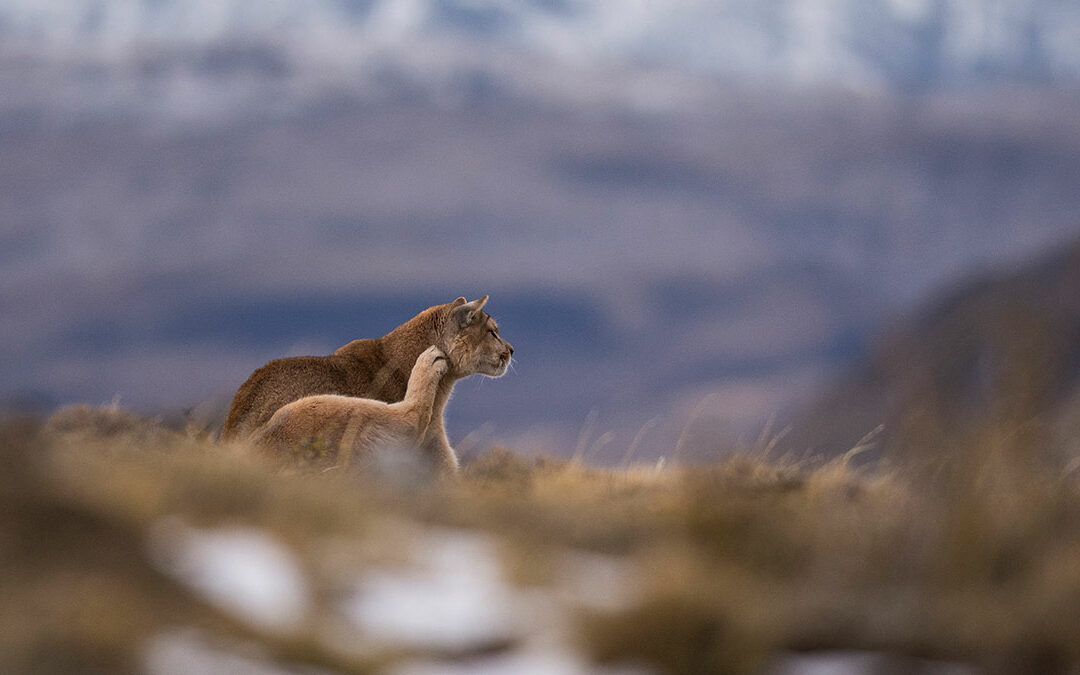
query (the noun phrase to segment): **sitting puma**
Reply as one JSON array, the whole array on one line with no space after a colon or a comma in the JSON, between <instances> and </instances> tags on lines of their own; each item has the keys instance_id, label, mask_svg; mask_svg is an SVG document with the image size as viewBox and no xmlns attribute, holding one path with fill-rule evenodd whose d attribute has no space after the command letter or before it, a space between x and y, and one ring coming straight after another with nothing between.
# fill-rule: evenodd
<instances>
[{"instance_id":1,"label":"sitting puma","mask_svg":"<svg viewBox=\"0 0 1080 675\"><path fill-rule=\"evenodd\" d=\"M512 346L498 335L498 325L482 308L489 297L485 296L470 303L459 297L453 302L428 308L381 338L354 340L328 356L307 356L275 360L256 370L240 388L234 398L221 435L223 441L247 439L282 406L306 396L332 394L374 399L390 403L404 399L410 373L417 358L428 346L436 345L448 356L449 368L436 389L431 420L421 445L431 456L454 456L444 429L444 410L456 380L477 373L497 378L506 372L513 352Z\"/></svg>"},{"instance_id":2,"label":"sitting puma","mask_svg":"<svg viewBox=\"0 0 1080 675\"><path fill-rule=\"evenodd\" d=\"M377 451L406 452L418 448L432 419L433 405L438 386L450 365L442 349L432 346L420 354L411 372L404 400L389 404L378 400L329 394L304 397L277 410L267 423L258 429L252 437L254 443L279 455L310 449L318 450L318 460L347 470L353 461L363 462L372 458ZM444 473L453 473L457 467L455 457L451 454L416 458Z\"/></svg>"}]
</instances>

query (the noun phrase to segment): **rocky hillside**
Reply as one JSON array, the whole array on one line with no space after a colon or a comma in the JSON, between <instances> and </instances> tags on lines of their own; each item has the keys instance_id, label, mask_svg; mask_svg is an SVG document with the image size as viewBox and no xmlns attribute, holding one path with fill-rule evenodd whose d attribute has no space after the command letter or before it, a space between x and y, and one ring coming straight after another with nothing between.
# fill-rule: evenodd
<instances>
[{"instance_id":1,"label":"rocky hillside","mask_svg":"<svg viewBox=\"0 0 1080 675\"><path fill-rule=\"evenodd\" d=\"M797 444L831 452L842 452L853 447L863 435L884 424L872 454L930 457L945 443L974 442L993 431L1052 440L1060 451L1074 453L1080 449L1076 436L1080 429L1080 243L1054 252L1019 269L971 281L894 324L873 343L865 360L850 371L829 393L817 401L795 426L793 439Z\"/></svg>"}]
</instances>

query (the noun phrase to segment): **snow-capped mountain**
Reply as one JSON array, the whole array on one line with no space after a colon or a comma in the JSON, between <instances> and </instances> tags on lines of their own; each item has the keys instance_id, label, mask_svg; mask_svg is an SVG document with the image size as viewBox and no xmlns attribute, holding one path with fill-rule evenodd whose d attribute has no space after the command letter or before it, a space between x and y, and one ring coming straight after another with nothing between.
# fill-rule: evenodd
<instances>
[{"instance_id":1,"label":"snow-capped mountain","mask_svg":"<svg viewBox=\"0 0 1080 675\"><path fill-rule=\"evenodd\" d=\"M59 57L122 59L144 53L147 48L187 48L256 41L273 45L291 68L314 65L360 67L389 59L437 71L455 63L499 72L501 59L528 56L572 68L643 67L690 74L797 84L826 83L861 89L929 89L990 82L1075 82L1080 80L1080 4L1066 0L673 0L653 3L642 0L193 0L6 0L0 4L0 50L43 53Z\"/></svg>"}]
</instances>

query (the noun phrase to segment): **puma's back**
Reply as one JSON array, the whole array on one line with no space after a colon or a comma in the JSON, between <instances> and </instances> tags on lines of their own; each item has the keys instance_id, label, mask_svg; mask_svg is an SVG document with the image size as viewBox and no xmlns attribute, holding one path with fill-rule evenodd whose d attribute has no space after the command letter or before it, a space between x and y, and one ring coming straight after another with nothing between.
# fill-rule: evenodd
<instances>
[{"instance_id":1,"label":"puma's back","mask_svg":"<svg viewBox=\"0 0 1080 675\"><path fill-rule=\"evenodd\" d=\"M404 395L407 373L403 377L383 358L378 340L363 340L352 344L358 347L350 355L306 356L279 359L270 362L255 371L239 389L232 402L221 436L223 441L247 437L270 418L279 407L306 396L322 394L337 394L375 399L390 402L398 400Z\"/></svg>"}]
</instances>

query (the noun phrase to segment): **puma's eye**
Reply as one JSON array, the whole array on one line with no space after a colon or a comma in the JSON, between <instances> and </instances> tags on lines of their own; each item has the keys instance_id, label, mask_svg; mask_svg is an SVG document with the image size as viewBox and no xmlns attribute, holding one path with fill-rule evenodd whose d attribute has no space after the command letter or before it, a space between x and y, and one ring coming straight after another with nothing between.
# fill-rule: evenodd
<instances>
[{"instance_id":1,"label":"puma's eye","mask_svg":"<svg viewBox=\"0 0 1080 675\"><path fill-rule=\"evenodd\" d=\"M489 329L488 333L489 332L492 336L498 337L497 332L493 329Z\"/></svg>"}]
</instances>

